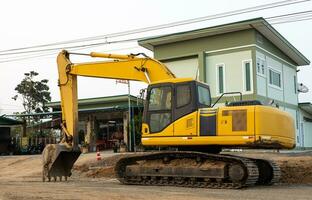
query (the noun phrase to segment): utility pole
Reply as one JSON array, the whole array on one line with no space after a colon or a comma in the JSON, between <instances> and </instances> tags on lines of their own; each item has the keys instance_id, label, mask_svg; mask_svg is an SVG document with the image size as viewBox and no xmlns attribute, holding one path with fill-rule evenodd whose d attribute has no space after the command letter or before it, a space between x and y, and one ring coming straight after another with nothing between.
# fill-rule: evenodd
<instances>
[{"instance_id":1,"label":"utility pole","mask_svg":"<svg viewBox=\"0 0 312 200\"><path fill-rule=\"evenodd\" d=\"M128 114L129 114L128 118L128 122L129 138L129 151L132 151L132 141L131 126L131 101L130 97L131 99L130 92L130 81L128 81Z\"/></svg>"},{"instance_id":2,"label":"utility pole","mask_svg":"<svg viewBox=\"0 0 312 200\"><path fill-rule=\"evenodd\" d=\"M128 84L128 123L127 121L128 125L128 150L131 151L132 151L133 148L131 147L135 147L132 144L133 139L131 138L133 137L131 133L132 128L131 119L131 103L130 86L130 81L128 80L116 80L116 85L117 83Z\"/></svg>"}]
</instances>

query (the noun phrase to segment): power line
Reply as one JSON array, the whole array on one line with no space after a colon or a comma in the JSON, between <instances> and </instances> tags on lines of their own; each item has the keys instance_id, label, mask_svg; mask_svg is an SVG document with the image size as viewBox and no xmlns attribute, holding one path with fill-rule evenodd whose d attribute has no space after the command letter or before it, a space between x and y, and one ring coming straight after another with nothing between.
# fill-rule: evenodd
<instances>
[{"instance_id":1,"label":"power line","mask_svg":"<svg viewBox=\"0 0 312 200\"><path fill-rule=\"evenodd\" d=\"M36 58L40 57L44 57L57 54L57 50L63 49L61 48L53 48L52 50L55 52L51 53L37 54L41 52L39 51L30 51L33 52L37 52L36 54L24 56L16 57L11 58L6 60L1 60L0 58L0 63L14 62L17 61L28 59ZM291 20L287 20L276 22L270 23L273 25L279 24L290 23L294 22L310 20L312 19L312 15L307 15L300 18L292 18ZM78 50L86 49L91 48L98 46L102 46L104 44L102 43L94 43L96 44L84 45L71 47L67 47L67 49ZM134 47L129 47L131 48L113 49L105 51L103 52L108 52L122 50L133 49ZM276 18L281 16L273 16L266 19ZM294 14L289 14L283 16L289 16L298 14L296 13L292 13ZM135 41L142 38L137 38L135 39L131 39L131 41ZM305 11L305 13L311 12L312 12L312 11ZM119 41L113 41L115 42L113 43L119 43ZM139 48L140 47L135 47L137 48ZM124 42L122 41L120 41L120 42ZM48 50L51 51L51 49ZM16 54L15 52L14 55Z\"/></svg>"},{"instance_id":2,"label":"power line","mask_svg":"<svg viewBox=\"0 0 312 200\"><path fill-rule=\"evenodd\" d=\"M266 20L276 20L280 18L283 18L293 16L299 16L307 14L311 14L312 12L312 10L306 10L308 11L303 11L294 13L290 13L276 16L268 17L267 16Z\"/></svg>"},{"instance_id":3,"label":"power line","mask_svg":"<svg viewBox=\"0 0 312 200\"><path fill-rule=\"evenodd\" d=\"M12 53L1 53L0 56L14 55L19 54L24 54L37 52L50 51L58 50L63 49L69 49L76 48L87 47L103 45L108 44L120 43L133 42L137 41L138 38L134 38L136 39L128 39L115 41L95 43L89 44L78 45L74 46L70 46L60 47L52 48L37 50L32 50L20 52Z\"/></svg>"},{"instance_id":4,"label":"power line","mask_svg":"<svg viewBox=\"0 0 312 200\"><path fill-rule=\"evenodd\" d=\"M23 54L36 53L32 55L28 55L21 57L11 57L5 60L0 59L0 63L12 62L22 60L40 57L46 56L53 55L58 51L61 49L67 49L76 50L90 48L107 44L123 43L128 42L133 42L143 38L133 38L131 39L121 40L101 42L99 43L86 44L82 45L70 46L54 48L43 49L39 50L34 50L19 52L4 53L0 54L0 56L3 56ZM282 15L274 16L266 18L269 21L277 21L279 22L274 22L270 24L279 24L292 22L310 20L310 17L312 17L312 10L307 11L298 12L294 13L290 13ZM50 52L52 51L54 53L49 53L39 54L37 53L46 52ZM291 19L292 20L287 20L287 19Z\"/></svg>"},{"instance_id":5,"label":"power line","mask_svg":"<svg viewBox=\"0 0 312 200\"><path fill-rule=\"evenodd\" d=\"M281 1L257 6L231 11L221 13L192 19L169 23L161 25L153 26L126 31L109 34L103 35L72 40L47 44L32 46L25 47L5 50L0 51L0 53L4 52L19 51L29 49L47 47L75 43L92 41L111 38L116 37L125 36L140 33L163 29L184 25L201 22L209 20L223 18L257 11L262 10L285 6L294 4L306 2L312 0L285 0Z\"/></svg>"},{"instance_id":6,"label":"power line","mask_svg":"<svg viewBox=\"0 0 312 200\"><path fill-rule=\"evenodd\" d=\"M58 51L62 49L71 49L84 48L88 48L105 45L106 44L112 44L119 43L134 42L140 39L143 39L138 37L138 38L127 39L123 40L109 41L97 43L88 44L72 46L59 47L55 48L42 49L38 50L34 50L18 52L4 53L0 54L0 56L16 55L21 54L37 53L51 51ZM311 17L312 15L312 9L307 11L298 12L294 13L290 13L282 15L274 16L266 18L269 21L278 21L279 19L279 22L275 22L271 24L287 23L289 21L285 21L286 19L291 18L292 18L292 22L299 21L297 20L301 17L300 21L306 20L310 19L306 17ZM22 60L28 57L27 55L25 58L23 57L17 60ZM11 60L9 59L7 60L2 62L10 62ZM31 56L28 58L33 58L38 56ZM47 55L53 55L54 53L50 54ZM13 59L14 62L17 59ZM305 17L306 19L301 19ZM0 62L1 63L1 59Z\"/></svg>"},{"instance_id":7,"label":"power line","mask_svg":"<svg viewBox=\"0 0 312 200\"><path fill-rule=\"evenodd\" d=\"M312 14L311 17L300 19L294 20L290 20L282 22L271 23L273 24L271 25L281 24L288 23L297 22L311 20L312 18Z\"/></svg>"},{"instance_id":8,"label":"power line","mask_svg":"<svg viewBox=\"0 0 312 200\"><path fill-rule=\"evenodd\" d=\"M0 60L0 63L4 63L13 62L24 60L36 58L40 58L45 57L52 55L54 55L58 53L56 50L55 52L51 53L38 54L38 53L31 56L21 56L12 58L5 60ZM132 47L124 48L112 49L105 51L100 51L103 52L108 52L117 51L133 49L138 48L142 48L138 46L134 46ZM94 47L93 45L92 47L88 47L73 49L71 50L79 50L86 49ZM101 46L100 44L99 46Z\"/></svg>"}]
</instances>

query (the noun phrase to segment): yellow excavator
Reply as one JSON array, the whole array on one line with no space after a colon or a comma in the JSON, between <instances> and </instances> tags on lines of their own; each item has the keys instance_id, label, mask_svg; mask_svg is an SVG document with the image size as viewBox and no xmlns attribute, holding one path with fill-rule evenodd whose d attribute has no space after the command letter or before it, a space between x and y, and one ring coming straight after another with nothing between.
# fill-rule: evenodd
<instances>
[{"instance_id":1,"label":"yellow excavator","mask_svg":"<svg viewBox=\"0 0 312 200\"><path fill-rule=\"evenodd\" d=\"M69 58L72 53L63 50L57 57L62 114L62 127L63 138L59 144L47 145L43 152L43 181L65 177L65 181L70 176L73 165L79 156L77 125L78 124L77 85L77 76L94 77L142 81L148 84L147 93L143 112L142 133L141 143L145 146L172 147L173 151L163 151L133 155L119 160L114 168L118 180L124 184L155 185L170 185L194 187L221 188L240 188L260 184L271 184L278 181L280 174L280 169L274 162L263 159L250 158L227 154L219 154L223 148L280 149L290 149L295 147L295 134L294 123L291 116L285 112L271 106L263 105L258 101L243 100L231 102L222 107L215 108L214 106L217 102L212 103L209 85L190 78L178 78L162 63L143 54L122 55L98 53L80 54L93 57L106 58L104 61L80 63L72 63Z\"/></svg>"}]
</instances>

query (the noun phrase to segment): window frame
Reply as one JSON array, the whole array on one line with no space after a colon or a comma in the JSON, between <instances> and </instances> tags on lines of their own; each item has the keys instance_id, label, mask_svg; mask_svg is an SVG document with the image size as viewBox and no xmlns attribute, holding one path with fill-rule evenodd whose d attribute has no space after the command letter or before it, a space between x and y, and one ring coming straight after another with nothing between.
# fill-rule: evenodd
<instances>
[{"instance_id":1,"label":"window frame","mask_svg":"<svg viewBox=\"0 0 312 200\"><path fill-rule=\"evenodd\" d=\"M173 119L173 111L175 106L173 100L174 96L173 95L174 88L172 84L167 84L156 84L150 88L149 89L148 91L149 95L147 99L146 119L145 123L147 123L149 127L149 133L152 134L156 134L164 130L165 129L172 123ZM170 87L171 93L171 108L170 110L166 109L154 110L150 110L150 107L149 103L151 96L150 94L153 89L156 88L161 88L164 87ZM170 114L170 123L166 125L163 129L156 131L152 131L151 126L151 116L154 114L166 114L166 113Z\"/></svg>"},{"instance_id":2,"label":"window frame","mask_svg":"<svg viewBox=\"0 0 312 200\"><path fill-rule=\"evenodd\" d=\"M282 72L279 70L277 70L270 66L268 66L268 86L279 90L283 90L283 81ZM270 83L270 71L271 71L280 75L280 87L278 86ZM273 83L273 81L271 82Z\"/></svg>"},{"instance_id":3,"label":"window frame","mask_svg":"<svg viewBox=\"0 0 312 200\"><path fill-rule=\"evenodd\" d=\"M164 86L160 85L162 86L156 87L151 88L149 92L151 93L152 90L158 88L156 89L160 88L164 88L166 87L170 88L171 98L171 102L170 109L156 109L150 110L150 101L151 97L150 95L147 104L148 102L148 112L152 112L163 111L167 111L172 110L173 104L172 100L173 94L173 90L172 86L168 85L162 85Z\"/></svg>"},{"instance_id":4,"label":"window frame","mask_svg":"<svg viewBox=\"0 0 312 200\"><path fill-rule=\"evenodd\" d=\"M177 84L175 91L176 90L175 106L176 109L178 109L189 105L192 101L192 90L191 85L186 83L187 84L182 83L184 84ZM189 101L187 103L180 106L178 106L178 87L182 87L180 86L188 86L190 90L189 93L190 91L189 96L190 94L189 98Z\"/></svg>"},{"instance_id":5,"label":"window frame","mask_svg":"<svg viewBox=\"0 0 312 200\"><path fill-rule=\"evenodd\" d=\"M212 103L211 93L209 85L208 87L203 86L205 85L197 84L196 87L196 95L197 103L199 108L211 107ZM203 104L199 101L199 87L201 87L208 90L209 96L209 103L210 103L209 105Z\"/></svg>"},{"instance_id":6,"label":"window frame","mask_svg":"<svg viewBox=\"0 0 312 200\"><path fill-rule=\"evenodd\" d=\"M226 86L225 81L226 77L225 73L226 73L225 67L225 63L217 63L216 66L216 94L219 95L220 95L226 92ZM219 67L221 67L222 65L223 79L222 83L223 85L223 91L224 92L220 93L220 89L219 87L220 83L219 76Z\"/></svg>"},{"instance_id":7,"label":"window frame","mask_svg":"<svg viewBox=\"0 0 312 200\"><path fill-rule=\"evenodd\" d=\"M294 86L294 90L295 94L298 94L298 88L297 75L295 75L293 76Z\"/></svg>"},{"instance_id":8,"label":"window frame","mask_svg":"<svg viewBox=\"0 0 312 200\"><path fill-rule=\"evenodd\" d=\"M243 92L246 93L253 93L253 68L252 59L245 59L247 60L242 60L242 69L243 79L242 77L243 83ZM249 63L250 69L250 89L251 90L247 91L246 82L246 65L244 64Z\"/></svg>"},{"instance_id":9,"label":"window frame","mask_svg":"<svg viewBox=\"0 0 312 200\"><path fill-rule=\"evenodd\" d=\"M266 71L268 68L266 61L266 59L259 56L256 56L256 69L257 75L264 77L266 77ZM262 61L264 64L264 73L261 72L262 70L261 62L259 63L260 67L260 72L258 72L258 60Z\"/></svg>"}]
</instances>

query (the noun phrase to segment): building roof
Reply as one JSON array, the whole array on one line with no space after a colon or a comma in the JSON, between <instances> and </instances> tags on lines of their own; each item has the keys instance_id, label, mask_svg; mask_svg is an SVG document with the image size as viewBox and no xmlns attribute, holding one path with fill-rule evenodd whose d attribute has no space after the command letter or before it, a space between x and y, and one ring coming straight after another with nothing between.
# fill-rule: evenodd
<instances>
[{"instance_id":1,"label":"building roof","mask_svg":"<svg viewBox=\"0 0 312 200\"><path fill-rule=\"evenodd\" d=\"M2 116L0 116L0 126L10 126L19 125L23 124L23 122L9 118Z\"/></svg>"},{"instance_id":2,"label":"building roof","mask_svg":"<svg viewBox=\"0 0 312 200\"><path fill-rule=\"evenodd\" d=\"M92 98L78 99L78 105L81 106L87 105L106 104L114 104L122 102L127 102L128 100L128 95L115 95L117 96L112 96L100 97ZM46 104L47 107L56 108L60 107L60 101L55 101L57 102L51 102ZM130 95L130 98L132 102L136 102L137 101L135 96ZM117 105L113 105L111 106L115 106Z\"/></svg>"},{"instance_id":3,"label":"building roof","mask_svg":"<svg viewBox=\"0 0 312 200\"><path fill-rule=\"evenodd\" d=\"M262 17L253 19L226 24L211 27L189 31L165 35L156 37L146 38L138 41L140 45L152 51L154 50L154 47L159 45L177 42L194 39L198 38L211 36L233 32L249 29L255 29L268 39L270 41L299 66L305 65L309 65L310 61L301 53L289 42L263 18Z\"/></svg>"},{"instance_id":4,"label":"building roof","mask_svg":"<svg viewBox=\"0 0 312 200\"><path fill-rule=\"evenodd\" d=\"M117 111L128 110L128 95L118 95L114 96L100 97L93 98L79 99L78 102L79 107L83 107L82 108L78 108L78 112L81 113L108 112L113 111ZM16 117L16 116L20 117L33 116L56 116L61 115L61 111L59 111L61 106L61 102L59 101L55 101L57 102L51 102L46 104L46 106L55 109L54 111L50 112L36 113L26 114L22 114L6 115L9 116ZM131 102L131 107L135 108L143 106L141 102L140 101L138 105L137 103L137 98L131 95L130 96Z\"/></svg>"},{"instance_id":5,"label":"building roof","mask_svg":"<svg viewBox=\"0 0 312 200\"><path fill-rule=\"evenodd\" d=\"M119 105L107 107L101 107L85 109L78 109L78 112L81 113L87 113L104 112L115 111L124 110L128 110L128 105L126 104L122 105ZM36 116L56 116L61 115L61 111L54 111L52 112L35 113L25 114L20 114L8 115L6 116L19 117ZM139 107L136 105L134 106L133 103L131 107L136 107L134 108ZM60 107L60 104L57 106ZM57 107L56 105L55 107Z\"/></svg>"},{"instance_id":6,"label":"building roof","mask_svg":"<svg viewBox=\"0 0 312 200\"><path fill-rule=\"evenodd\" d=\"M302 102L304 103L300 103L298 104L299 108L308 113L312 115L312 106L311 102Z\"/></svg>"}]
</instances>

